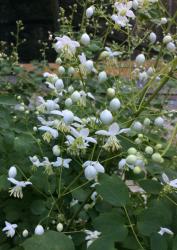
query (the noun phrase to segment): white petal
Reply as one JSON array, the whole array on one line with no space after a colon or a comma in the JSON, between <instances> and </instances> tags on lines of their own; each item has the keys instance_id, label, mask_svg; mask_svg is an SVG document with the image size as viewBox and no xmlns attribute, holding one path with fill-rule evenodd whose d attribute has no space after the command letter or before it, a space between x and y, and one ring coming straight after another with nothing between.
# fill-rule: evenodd
<instances>
[{"instance_id":1,"label":"white petal","mask_svg":"<svg viewBox=\"0 0 177 250\"><path fill-rule=\"evenodd\" d=\"M164 172L162 175L162 177L163 181L168 184L170 181L168 177Z\"/></svg>"},{"instance_id":2,"label":"white petal","mask_svg":"<svg viewBox=\"0 0 177 250\"><path fill-rule=\"evenodd\" d=\"M87 137L85 138L86 142L91 142L97 144L97 143L96 139L95 139L91 137Z\"/></svg>"},{"instance_id":3,"label":"white petal","mask_svg":"<svg viewBox=\"0 0 177 250\"><path fill-rule=\"evenodd\" d=\"M175 179L169 182L170 187L171 186L175 188L177 188L177 179Z\"/></svg>"},{"instance_id":4,"label":"white petal","mask_svg":"<svg viewBox=\"0 0 177 250\"><path fill-rule=\"evenodd\" d=\"M89 129L87 128L83 128L85 129L81 129L79 133L81 133L79 134L85 138L89 135Z\"/></svg>"},{"instance_id":5,"label":"white petal","mask_svg":"<svg viewBox=\"0 0 177 250\"><path fill-rule=\"evenodd\" d=\"M118 134L125 133L131 132L130 131L130 129L128 128L124 128L126 129L121 129Z\"/></svg>"},{"instance_id":6,"label":"white petal","mask_svg":"<svg viewBox=\"0 0 177 250\"><path fill-rule=\"evenodd\" d=\"M106 136L110 136L110 133L108 131L104 130L100 130L98 131L94 134Z\"/></svg>"},{"instance_id":7,"label":"white petal","mask_svg":"<svg viewBox=\"0 0 177 250\"><path fill-rule=\"evenodd\" d=\"M104 167L98 162L95 162L94 166L97 172L104 173L105 171Z\"/></svg>"},{"instance_id":8,"label":"white petal","mask_svg":"<svg viewBox=\"0 0 177 250\"><path fill-rule=\"evenodd\" d=\"M114 124L110 125L109 130L108 130L111 135L117 135L119 131L119 129L120 129L118 124L116 123L112 123Z\"/></svg>"}]
</instances>

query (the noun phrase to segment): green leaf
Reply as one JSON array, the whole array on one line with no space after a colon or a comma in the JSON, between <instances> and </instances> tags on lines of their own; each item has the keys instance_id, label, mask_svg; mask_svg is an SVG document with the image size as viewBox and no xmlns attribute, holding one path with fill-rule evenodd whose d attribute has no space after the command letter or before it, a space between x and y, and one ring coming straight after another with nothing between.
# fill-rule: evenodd
<instances>
[{"instance_id":1,"label":"green leaf","mask_svg":"<svg viewBox=\"0 0 177 250\"><path fill-rule=\"evenodd\" d=\"M153 180L142 180L140 181L139 182L140 186L148 193L154 194L158 194L160 193L162 189L162 185L158 182Z\"/></svg>"},{"instance_id":2,"label":"green leaf","mask_svg":"<svg viewBox=\"0 0 177 250\"><path fill-rule=\"evenodd\" d=\"M4 190L3 191L9 190L8 189L10 186L9 181L7 179L7 175L1 175L0 178L0 191Z\"/></svg>"},{"instance_id":3,"label":"green leaf","mask_svg":"<svg viewBox=\"0 0 177 250\"><path fill-rule=\"evenodd\" d=\"M35 235L28 239L24 241L21 245L23 246L24 250L74 250L74 246L72 240L68 238L65 234L53 231L49 231L40 236Z\"/></svg>"},{"instance_id":4,"label":"green leaf","mask_svg":"<svg viewBox=\"0 0 177 250\"><path fill-rule=\"evenodd\" d=\"M113 242L116 241L124 241L124 240L127 236L128 232L127 228L125 225L124 217L122 213L117 209L115 209L110 212L106 213L103 213L98 217L94 220L93 224L95 229L101 232L103 237L104 236L109 237Z\"/></svg>"},{"instance_id":5,"label":"green leaf","mask_svg":"<svg viewBox=\"0 0 177 250\"><path fill-rule=\"evenodd\" d=\"M99 185L96 186L97 191L103 198L103 199L109 203L114 206L123 206L129 202L129 192L128 188L122 180L117 176L113 175L114 176L109 176L106 174L101 174L99 180Z\"/></svg>"},{"instance_id":6,"label":"green leaf","mask_svg":"<svg viewBox=\"0 0 177 250\"><path fill-rule=\"evenodd\" d=\"M45 206L45 202L42 200L34 200L31 205L30 208L31 212L35 215L40 215L44 213L46 209Z\"/></svg>"},{"instance_id":7,"label":"green leaf","mask_svg":"<svg viewBox=\"0 0 177 250\"><path fill-rule=\"evenodd\" d=\"M164 250L168 250L168 245L166 240L165 237L158 234L154 234L153 236L152 234L151 241L151 250L158 250L156 249Z\"/></svg>"},{"instance_id":8,"label":"green leaf","mask_svg":"<svg viewBox=\"0 0 177 250\"><path fill-rule=\"evenodd\" d=\"M176 236L173 242L173 246L172 250L176 250L177 248L177 236Z\"/></svg>"},{"instance_id":9,"label":"green leaf","mask_svg":"<svg viewBox=\"0 0 177 250\"><path fill-rule=\"evenodd\" d=\"M114 242L112 241L111 240L108 235L108 237L103 236L105 237L101 237L94 241L88 248L88 250L101 250L105 249L110 250L116 250L114 246Z\"/></svg>"},{"instance_id":10,"label":"green leaf","mask_svg":"<svg viewBox=\"0 0 177 250\"><path fill-rule=\"evenodd\" d=\"M152 204L151 207L143 211L138 217L138 221L137 225L140 232L142 234L146 236L150 236L153 233L155 233L159 231L160 229L160 227L166 227L171 224L172 220L172 216L170 212L169 214L169 206L164 205L164 201L155 200Z\"/></svg>"},{"instance_id":11,"label":"green leaf","mask_svg":"<svg viewBox=\"0 0 177 250\"><path fill-rule=\"evenodd\" d=\"M1 95L0 98L0 105L13 105L17 104L17 101L14 96L6 95Z\"/></svg>"}]
</instances>

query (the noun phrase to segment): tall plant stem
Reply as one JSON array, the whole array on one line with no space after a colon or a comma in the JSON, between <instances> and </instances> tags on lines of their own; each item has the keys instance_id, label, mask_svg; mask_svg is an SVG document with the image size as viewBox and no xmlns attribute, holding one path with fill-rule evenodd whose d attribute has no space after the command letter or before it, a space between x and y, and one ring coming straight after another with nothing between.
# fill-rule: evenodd
<instances>
[{"instance_id":1,"label":"tall plant stem","mask_svg":"<svg viewBox=\"0 0 177 250\"><path fill-rule=\"evenodd\" d=\"M129 223L129 225L136 240L138 244L142 250L145 250L138 238L138 237L134 229L134 225L132 223L127 210L125 206L123 207L127 218Z\"/></svg>"}]
</instances>

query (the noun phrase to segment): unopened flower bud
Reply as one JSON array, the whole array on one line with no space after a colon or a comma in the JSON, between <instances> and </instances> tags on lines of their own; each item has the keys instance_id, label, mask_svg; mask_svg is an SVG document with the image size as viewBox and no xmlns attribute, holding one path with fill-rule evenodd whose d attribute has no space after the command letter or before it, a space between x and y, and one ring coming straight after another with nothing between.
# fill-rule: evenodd
<instances>
[{"instance_id":1,"label":"unopened flower bud","mask_svg":"<svg viewBox=\"0 0 177 250\"><path fill-rule=\"evenodd\" d=\"M17 170L15 166L11 166L8 172L9 179L10 178L15 178L17 174Z\"/></svg>"},{"instance_id":2,"label":"unopened flower bud","mask_svg":"<svg viewBox=\"0 0 177 250\"><path fill-rule=\"evenodd\" d=\"M84 44L82 45L86 46L90 44L90 38L88 34L86 33L84 33L81 37L81 44Z\"/></svg>"},{"instance_id":3,"label":"unopened flower bud","mask_svg":"<svg viewBox=\"0 0 177 250\"><path fill-rule=\"evenodd\" d=\"M139 54L136 58L135 60L136 62L139 66L144 64L145 60L145 58L144 54Z\"/></svg>"},{"instance_id":4,"label":"unopened flower bud","mask_svg":"<svg viewBox=\"0 0 177 250\"><path fill-rule=\"evenodd\" d=\"M35 233L34 231L35 235L40 235L44 234L44 229L42 225L37 225L35 229Z\"/></svg>"},{"instance_id":5,"label":"unopened flower bud","mask_svg":"<svg viewBox=\"0 0 177 250\"><path fill-rule=\"evenodd\" d=\"M108 88L107 91L107 95L110 97L114 97L115 95L115 89L111 88Z\"/></svg>"},{"instance_id":6,"label":"unopened flower bud","mask_svg":"<svg viewBox=\"0 0 177 250\"><path fill-rule=\"evenodd\" d=\"M52 151L55 156L59 156L61 152L60 149L61 148L57 145L55 145L54 147L53 145Z\"/></svg>"},{"instance_id":7,"label":"unopened flower bud","mask_svg":"<svg viewBox=\"0 0 177 250\"><path fill-rule=\"evenodd\" d=\"M25 239L27 237L29 233L28 230L25 229L22 233L22 235Z\"/></svg>"},{"instance_id":8,"label":"unopened flower bud","mask_svg":"<svg viewBox=\"0 0 177 250\"><path fill-rule=\"evenodd\" d=\"M107 125L111 123L113 121L113 117L111 112L110 111L106 109L107 110L102 111L100 115L100 119L103 123Z\"/></svg>"},{"instance_id":9,"label":"unopened flower bud","mask_svg":"<svg viewBox=\"0 0 177 250\"><path fill-rule=\"evenodd\" d=\"M58 227L56 227L58 232L62 232L63 230L63 224L62 223L58 223L57 226Z\"/></svg>"}]
</instances>

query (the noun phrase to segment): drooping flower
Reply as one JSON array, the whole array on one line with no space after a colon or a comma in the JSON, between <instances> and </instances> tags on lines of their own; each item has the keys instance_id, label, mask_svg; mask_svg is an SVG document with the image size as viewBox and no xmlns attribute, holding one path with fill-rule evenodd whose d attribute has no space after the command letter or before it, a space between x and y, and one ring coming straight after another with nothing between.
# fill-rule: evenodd
<instances>
[{"instance_id":1,"label":"drooping flower","mask_svg":"<svg viewBox=\"0 0 177 250\"><path fill-rule=\"evenodd\" d=\"M92 60L87 60L85 55L83 52L82 54L78 56L81 64L80 67L81 71L84 75L88 73L94 72L95 73L97 72L95 68Z\"/></svg>"},{"instance_id":2,"label":"drooping flower","mask_svg":"<svg viewBox=\"0 0 177 250\"><path fill-rule=\"evenodd\" d=\"M86 179L90 180L94 180L97 177L98 173L104 173L105 171L104 167L97 161L87 161L83 164L84 170L84 172Z\"/></svg>"},{"instance_id":3,"label":"drooping flower","mask_svg":"<svg viewBox=\"0 0 177 250\"><path fill-rule=\"evenodd\" d=\"M55 140L58 136L58 132L57 130L52 128L48 126L42 126L38 128L38 130L45 131L45 133L43 135L43 139L47 141L47 142L51 142L50 141L53 137Z\"/></svg>"},{"instance_id":4,"label":"drooping flower","mask_svg":"<svg viewBox=\"0 0 177 250\"><path fill-rule=\"evenodd\" d=\"M70 37L64 35L63 37L56 37L57 42L54 45L54 47L57 53L63 52L62 53L65 55L70 56L72 57L75 53L77 48L81 46L80 45L77 41L72 40Z\"/></svg>"},{"instance_id":5,"label":"drooping flower","mask_svg":"<svg viewBox=\"0 0 177 250\"><path fill-rule=\"evenodd\" d=\"M38 157L36 155L32 157L30 156L29 158L33 165L33 166L39 168L37 167L41 166L41 162L40 162Z\"/></svg>"},{"instance_id":6,"label":"drooping flower","mask_svg":"<svg viewBox=\"0 0 177 250\"><path fill-rule=\"evenodd\" d=\"M12 178L7 178L11 183L15 185L14 187L10 188L9 192L11 197L12 195L16 198L23 198L23 195L22 188L27 186L28 185L32 185L32 183L28 181L17 181L16 179Z\"/></svg>"},{"instance_id":7,"label":"drooping flower","mask_svg":"<svg viewBox=\"0 0 177 250\"><path fill-rule=\"evenodd\" d=\"M15 234L15 229L18 227L17 224L12 224L6 221L5 222L5 227L1 230L4 232L6 232L7 237L11 237L12 238Z\"/></svg>"},{"instance_id":8,"label":"drooping flower","mask_svg":"<svg viewBox=\"0 0 177 250\"><path fill-rule=\"evenodd\" d=\"M95 231L85 230L86 235L85 239L87 242L87 248L97 239L98 239L101 234L101 232Z\"/></svg>"}]
</instances>

